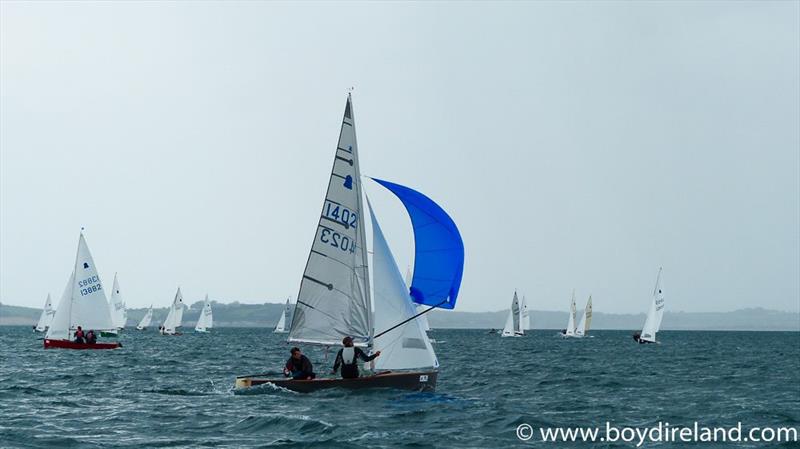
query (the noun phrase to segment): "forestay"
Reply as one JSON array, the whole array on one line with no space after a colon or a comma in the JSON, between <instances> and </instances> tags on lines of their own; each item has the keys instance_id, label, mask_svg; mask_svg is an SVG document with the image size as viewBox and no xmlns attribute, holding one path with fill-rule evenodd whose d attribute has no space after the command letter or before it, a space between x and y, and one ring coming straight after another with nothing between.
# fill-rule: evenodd
<instances>
[{"instance_id":1,"label":"forestay","mask_svg":"<svg viewBox=\"0 0 800 449\"><path fill-rule=\"evenodd\" d=\"M661 274L663 269L659 268L655 288L654 286L653 297L648 313L647 318L640 336L640 339L645 341L656 342L656 334L660 328L664 310L665 302L663 292Z\"/></svg>"},{"instance_id":2,"label":"forestay","mask_svg":"<svg viewBox=\"0 0 800 449\"><path fill-rule=\"evenodd\" d=\"M106 296L95 265L82 231L79 239L75 265L70 281L57 309L46 338L57 340L65 340L70 339L70 331L81 325L84 330L107 331L117 329L112 320Z\"/></svg>"},{"instance_id":3,"label":"forestay","mask_svg":"<svg viewBox=\"0 0 800 449\"><path fill-rule=\"evenodd\" d=\"M449 215L439 206L425 195L410 188L390 182L373 178L377 182L395 194L404 205L411 219L415 240L415 249L414 270L410 290L410 294L414 301L420 304L448 309L454 309L463 273L464 257L464 246L458 229Z\"/></svg>"},{"instance_id":4,"label":"forestay","mask_svg":"<svg viewBox=\"0 0 800 449\"><path fill-rule=\"evenodd\" d=\"M48 293L45 304L35 329L39 332L44 332L50 325L55 314L55 311L52 306L51 295Z\"/></svg>"},{"instance_id":5,"label":"forestay","mask_svg":"<svg viewBox=\"0 0 800 449\"><path fill-rule=\"evenodd\" d=\"M288 341L332 345L339 345L345 336L353 337L356 345L364 346L370 341L372 328L368 273L361 194L362 190L352 102L348 95L335 157L320 217L298 294Z\"/></svg>"},{"instance_id":6,"label":"forestay","mask_svg":"<svg viewBox=\"0 0 800 449\"><path fill-rule=\"evenodd\" d=\"M375 359L375 369L384 370L393 370L438 367L438 361L420 320L413 319L381 335L382 332L416 315L416 308L409 296L407 288L395 260L371 207L373 245L372 268L374 294L373 298L375 307L374 316L375 329L380 336L375 338L373 350L381 350L381 356Z\"/></svg>"}]
</instances>

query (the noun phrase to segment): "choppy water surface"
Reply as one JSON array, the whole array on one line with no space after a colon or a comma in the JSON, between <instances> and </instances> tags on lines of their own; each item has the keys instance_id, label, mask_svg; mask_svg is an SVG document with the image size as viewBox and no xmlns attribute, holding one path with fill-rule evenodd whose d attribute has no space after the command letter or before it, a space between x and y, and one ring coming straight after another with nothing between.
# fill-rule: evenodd
<instances>
[{"instance_id":1,"label":"choppy water surface","mask_svg":"<svg viewBox=\"0 0 800 449\"><path fill-rule=\"evenodd\" d=\"M516 438L515 428L522 423L540 426L600 426L609 420L621 426L648 426L664 420L674 424L700 422L707 425L800 426L800 333L724 332L661 332L662 345L636 345L626 331L596 331L593 338L563 341L552 331L535 331L523 338L504 339L478 330L433 330L441 370L436 393L412 393L392 390L357 392L332 390L311 394L296 394L263 386L244 394L233 394L234 376L280 369L287 355L288 345L268 329L215 329L213 333L163 337L153 332L126 331L121 337L124 349L111 351L44 350L29 328L0 327L0 447L250 447L390 447L567 447L533 440L523 443ZM318 372L329 372L333 356L325 363L323 353L307 348Z\"/></svg>"}]
</instances>

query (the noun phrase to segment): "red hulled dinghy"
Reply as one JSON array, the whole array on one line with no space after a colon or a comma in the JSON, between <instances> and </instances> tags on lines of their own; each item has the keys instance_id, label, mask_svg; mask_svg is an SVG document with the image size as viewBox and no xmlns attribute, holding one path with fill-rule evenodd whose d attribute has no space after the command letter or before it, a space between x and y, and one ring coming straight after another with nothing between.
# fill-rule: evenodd
<instances>
[{"instance_id":1,"label":"red hulled dinghy","mask_svg":"<svg viewBox=\"0 0 800 449\"><path fill-rule=\"evenodd\" d=\"M77 343L73 341L65 340L44 339L44 349L51 349L56 348L65 349L88 350L112 349L121 348L122 346L120 342L102 343Z\"/></svg>"}]
</instances>

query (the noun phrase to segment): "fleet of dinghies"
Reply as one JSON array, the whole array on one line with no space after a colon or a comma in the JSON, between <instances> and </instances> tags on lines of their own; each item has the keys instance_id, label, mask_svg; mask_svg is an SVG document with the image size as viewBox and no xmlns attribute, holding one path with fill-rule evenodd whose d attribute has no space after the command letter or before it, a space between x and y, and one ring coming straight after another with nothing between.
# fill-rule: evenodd
<instances>
[{"instance_id":1,"label":"fleet of dinghies","mask_svg":"<svg viewBox=\"0 0 800 449\"><path fill-rule=\"evenodd\" d=\"M463 274L464 248L459 230L449 215L434 201L414 189L376 178L368 178L395 195L405 207L411 221L414 237L414 269L408 268L404 279L385 237L376 214L365 192L359 164L352 99L348 93L335 156L321 213L301 281L290 328L287 323L291 307L288 297L274 332L288 334L288 342L337 348L345 337L352 337L354 344L370 353L381 352L381 356L373 360L370 374L353 379L330 378L310 380L272 379L263 375L239 376L235 384L237 389L268 383L299 392L335 387L352 388L388 387L426 391L435 389L439 372L439 362L427 333L430 329L426 314L435 308L451 310L455 307ZM44 348L91 349L110 349L122 347L118 342L81 342L71 338L80 329L108 336L124 329L127 323L127 311L116 272L108 299L82 230L79 236L76 258L58 306L54 308L49 293L34 331L45 332ZM637 343L655 343L663 315L664 302L660 267L643 330L632 335ZM520 300L515 290L501 337L522 337L531 327L531 313L525 296ZM590 294L580 321L576 326L576 305L574 289L570 301L567 327L560 334L566 338L580 338L588 336L592 320L592 298ZM184 309L183 295L179 286L159 331L163 335L180 335ZM213 307L206 294L195 328L195 332L208 333L213 327ZM152 303L135 329L146 330L154 320ZM367 225L372 231L371 252L367 245Z\"/></svg>"},{"instance_id":2,"label":"fleet of dinghies","mask_svg":"<svg viewBox=\"0 0 800 449\"><path fill-rule=\"evenodd\" d=\"M304 392L333 387L353 388L388 387L417 390L434 390L437 381L439 362L423 327L416 305L426 306L424 314L434 308L451 309L455 307L463 271L464 249L460 234L454 222L444 210L429 198L416 190L388 181L372 178L376 183L392 192L403 203L411 220L415 241L413 273L409 288L404 280L386 240L371 204L364 208L363 181L361 177L352 100L348 94L333 165L322 209L300 285L288 338L289 342L338 348L344 337L351 337L356 345L370 352L381 351L381 356L374 360L374 373L354 379L287 380L266 378L262 376L239 376L235 386L240 389L266 383L296 391ZM366 227L369 222L372 228L372 259L367 256ZM364 220L368 211L372 220Z\"/></svg>"}]
</instances>

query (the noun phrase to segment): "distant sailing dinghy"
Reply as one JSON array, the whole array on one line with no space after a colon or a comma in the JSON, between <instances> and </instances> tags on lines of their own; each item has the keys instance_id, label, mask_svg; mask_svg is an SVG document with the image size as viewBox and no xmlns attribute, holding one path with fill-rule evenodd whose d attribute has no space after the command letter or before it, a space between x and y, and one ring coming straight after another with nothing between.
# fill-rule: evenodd
<instances>
[{"instance_id":1,"label":"distant sailing dinghy","mask_svg":"<svg viewBox=\"0 0 800 449\"><path fill-rule=\"evenodd\" d=\"M414 273L409 288L404 281L379 225L377 216L372 212L373 257L370 263L367 250L364 213L362 187L351 99L348 95L334 162L323 207L297 297L288 342L340 347L345 336L353 338L355 344L369 352L380 350L382 355L374 360L375 373L352 379L333 378L309 380L271 379L256 375L236 377L236 389L268 383L294 391L307 392L330 388L393 388L422 391L435 390L439 363L416 312L416 305L426 306L425 313L434 308L451 309L455 306L463 271L464 247L456 225L443 209L426 196L410 188L378 179L373 180L401 199L411 219L415 243Z\"/></svg>"},{"instance_id":2,"label":"distant sailing dinghy","mask_svg":"<svg viewBox=\"0 0 800 449\"><path fill-rule=\"evenodd\" d=\"M575 337L581 338L587 336L590 328L592 317L592 299L591 295L590 295L585 308L584 313L575 331Z\"/></svg>"},{"instance_id":3,"label":"distant sailing dinghy","mask_svg":"<svg viewBox=\"0 0 800 449\"><path fill-rule=\"evenodd\" d=\"M114 349L122 346L118 342L108 343L77 343L71 340L73 333L80 325L85 333L92 329L98 334L103 331L111 331L116 329L112 319L107 300L94 262L82 231L79 237L77 253L73 270L65 290L44 340L44 348L83 349Z\"/></svg>"},{"instance_id":4,"label":"distant sailing dinghy","mask_svg":"<svg viewBox=\"0 0 800 449\"><path fill-rule=\"evenodd\" d=\"M521 302L522 314L522 318L521 327L523 331L531 330L530 312L528 308L528 304L524 295Z\"/></svg>"},{"instance_id":5,"label":"distant sailing dinghy","mask_svg":"<svg viewBox=\"0 0 800 449\"><path fill-rule=\"evenodd\" d=\"M279 320L273 332L276 333L284 333L288 332L286 329L286 318L290 308L290 298L287 298L285 305Z\"/></svg>"},{"instance_id":6,"label":"distant sailing dinghy","mask_svg":"<svg viewBox=\"0 0 800 449\"><path fill-rule=\"evenodd\" d=\"M109 299L109 303L112 319L116 327L116 330L111 332L103 332L102 335L107 337L110 336L116 336L118 332L117 331L124 329L127 321L127 311L120 290L117 273L115 273L111 294Z\"/></svg>"},{"instance_id":7,"label":"distant sailing dinghy","mask_svg":"<svg viewBox=\"0 0 800 449\"><path fill-rule=\"evenodd\" d=\"M518 299L517 292L515 291L504 328L501 333L501 337L520 337L524 335L521 325L522 323L522 317L519 300Z\"/></svg>"},{"instance_id":8,"label":"distant sailing dinghy","mask_svg":"<svg viewBox=\"0 0 800 449\"><path fill-rule=\"evenodd\" d=\"M148 326L150 326L152 320L153 314L153 308L152 304L146 312L142 319L137 326L136 329L141 331L142 330L146 330Z\"/></svg>"},{"instance_id":9,"label":"distant sailing dinghy","mask_svg":"<svg viewBox=\"0 0 800 449\"><path fill-rule=\"evenodd\" d=\"M197 322L195 328L196 332L206 333L210 331L213 326L213 321L212 310L210 302L207 294L205 297L204 304Z\"/></svg>"},{"instance_id":10,"label":"distant sailing dinghy","mask_svg":"<svg viewBox=\"0 0 800 449\"><path fill-rule=\"evenodd\" d=\"M182 335L178 330L182 324L182 319L184 308L182 293L179 286L169 311L166 319L160 329L160 333L163 335Z\"/></svg>"},{"instance_id":11,"label":"distant sailing dinghy","mask_svg":"<svg viewBox=\"0 0 800 449\"><path fill-rule=\"evenodd\" d=\"M661 275L662 269L659 268L655 287L653 292L653 296L646 320L642 331L638 332L633 335L634 340L641 344L652 343L657 343L655 334L659 331L663 315L665 305L665 301L663 293Z\"/></svg>"},{"instance_id":12,"label":"distant sailing dinghy","mask_svg":"<svg viewBox=\"0 0 800 449\"><path fill-rule=\"evenodd\" d=\"M567 327L561 333L563 337L575 337L575 332L576 310L575 293L573 289L572 296L570 305L570 309Z\"/></svg>"},{"instance_id":13,"label":"distant sailing dinghy","mask_svg":"<svg viewBox=\"0 0 800 449\"><path fill-rule=\"evenodd\" d=\"M33 330L36 332L46 332L55 314L55 310L52 306L51 296L52 295L48 294L44 307L37 323Z\"/></svg>"}]
</instances>

